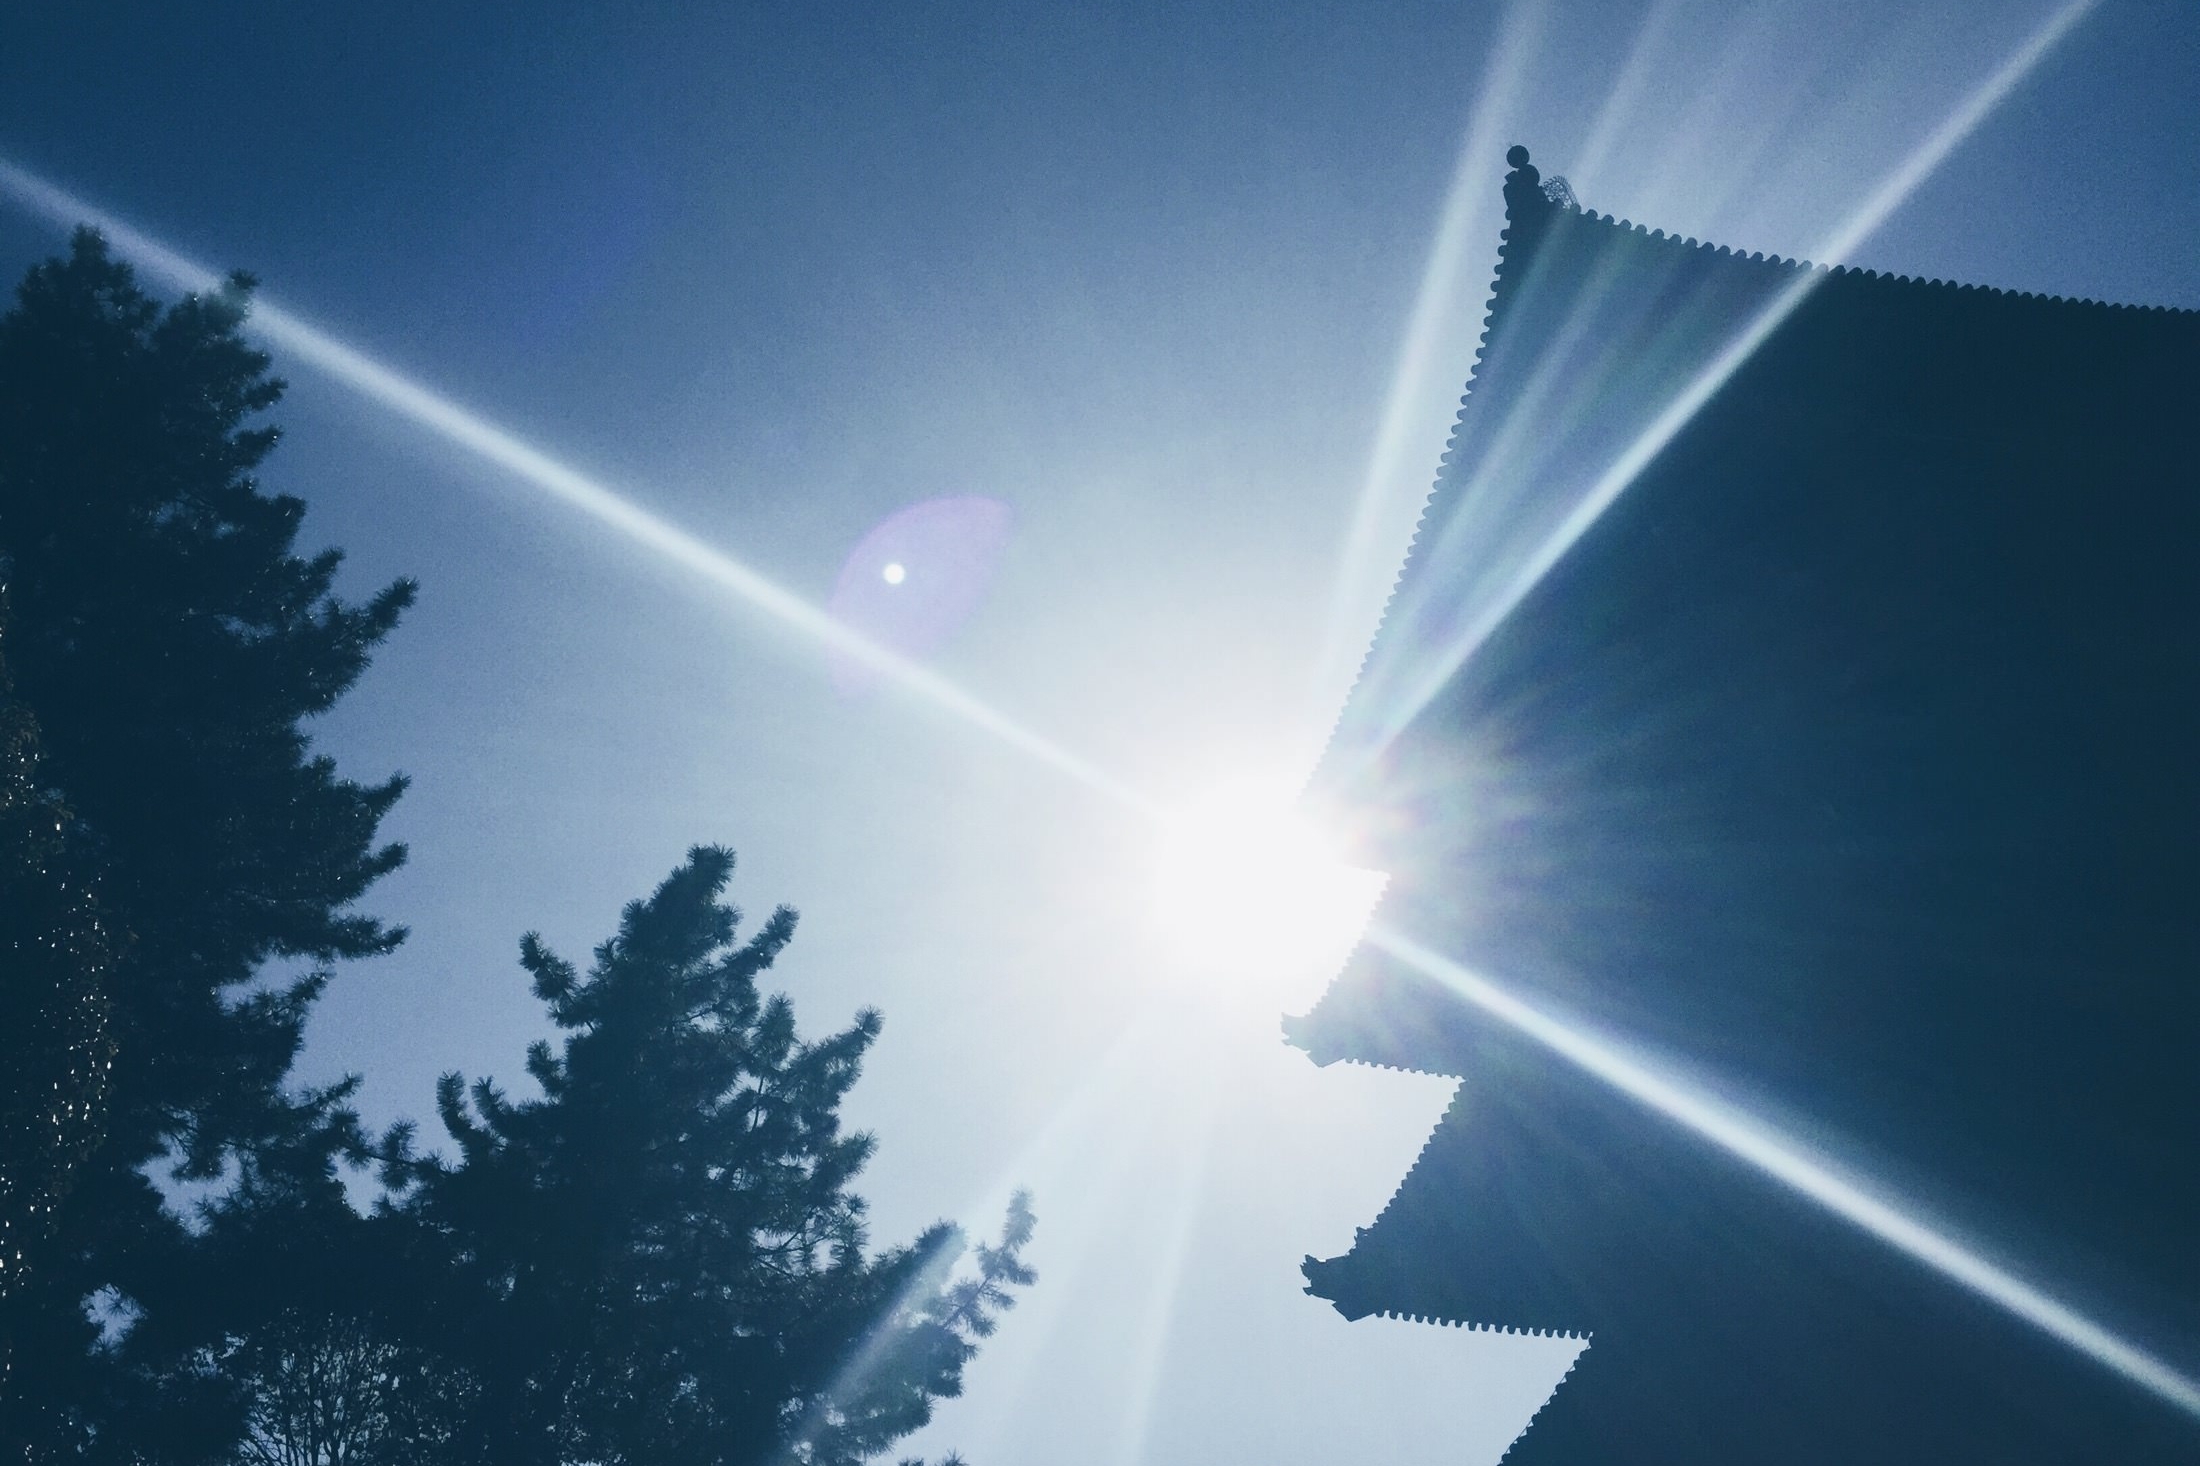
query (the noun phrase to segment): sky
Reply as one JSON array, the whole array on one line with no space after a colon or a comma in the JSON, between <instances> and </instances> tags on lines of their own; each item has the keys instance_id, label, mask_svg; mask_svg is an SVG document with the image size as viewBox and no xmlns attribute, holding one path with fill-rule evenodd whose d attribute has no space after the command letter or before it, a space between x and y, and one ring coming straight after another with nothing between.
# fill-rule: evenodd
<instances>
[{"instance_id":1,"label":"sky","mask_svg":"<svg viewBox=\"0 0 2200 1466\"><path fill-rule=\"evenodd\" d=\"M983 547L960 560L919 537L899 593L941 566L959 579L923 666L1140 798L1170 809L1254 771L1288 785L1317 753L1395 575L1469 368L1495 262L1504 148L1519 142L1597 211L1771 255L1817 254L2059 5L1550 0L1550 4L1038 6L15 6L0 23L0 157L204 263L255 271L266 297L815 604L828 602L897 511L940 497L987 500ZM1160 840L1152 818L889 679L856 677L813 638L318 371L277 357L291 384L267 485L308 499L307 540L344 548L349 595L412 574L421 601L315 740L358 779L413 778L387 828L413 855L368 904L413 932L398 954L344 970L315 1014L301 1079L361 1071L369 1121L428 1116L441 1071L520 1081L524 1045L547 1027L514 960L523 930L580 957L697 841L735 847L740 905L799 907L803 926L777 974L813 1032L875 1004L887 1020L849 1116L881 1142L865 1186L881 1243L947 1215L984 1228L1016 1185L1035 1192L1039 1281L913 1448L1000 1462L1494 1461L1559 1379L1578 1343L1338 1316L1300 1291L1299 1257L1341 1253L1404 1174L1449 1096L1432 1078L1312 1064L1279 1043L1275 1019L1320 991L1339 948L1234 963L1184 949L1151 914ZM1846 251L1872 269L2089 298L2200 307L2200 10L2171 0L2101 0ZM0 187L0 270L10 279L61 243L58 228Z\"/></svg>"}]
</instances>

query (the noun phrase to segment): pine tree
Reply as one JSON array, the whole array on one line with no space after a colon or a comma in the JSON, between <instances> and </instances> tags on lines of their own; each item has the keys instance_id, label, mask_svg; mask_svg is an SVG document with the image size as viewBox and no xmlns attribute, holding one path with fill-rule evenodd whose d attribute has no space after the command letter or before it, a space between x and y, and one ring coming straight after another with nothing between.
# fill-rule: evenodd
<instances>
[{"instance_id":1,"label":"pine tree","mask_svg":"<svg viewBox=\"0 0 2200 1466\"><path fill-rule=\"evenodd\" d=\"M533 1045L526 1063L542 1097L515 1101L489 1081L445 1076L437 1098L456 1156L416 1159L402 1129L388 1140L389 1177L405 1193L399 1206L435 1236L458 1280L417 1338L455 1353L474 1393L463 1460L514 1466L574 1462L733 1466L782 1461L844 1466L871 1458L927 1421L934 1399L959 1393L962 1368L1031 1273L1020 1257L1033 1221L1022 1196L1013 1201L1001 1240L958 1271L967 1244L955 1227L937 1225L908 1245L874 1254L867 1247L864 1201L848 1189L874 1149L869 1134L842 1132L837 1113L881 1024L869 1010L844 1031L805 1041L786 996L762 994L757 982L792 936L796 915L784 907L737 943L738 913L720 900L734 863L727 850L699 847L648 900L632 903L585 978L530 934L521 958L564 1041Z\"/></svg>"},{"instance_id":2,"label":"pine tree","mask_svg":"<svg viewBox=\"0 0 2200 1466\"><path fill-rule=\"evenodd\" d=\"M401 581L356 607L331 596L340 556L294 554L303 503L263 492L254 474L278 436L258 420L283 389L241 333L252 281L162 308L91 231L79 231L67 256L33 268L0 326L0 572L12 615L8 650L17 693L41 740L40 780L71 813L99 879L104 920L129 938L105 975L106 1023L114 1054L100 1148L81 1162L46 1263L61 1306L23 1324L17 1371L37 1359L36 1398L94 1430L98 1392L78 1300L104 1286L140 1302L170 1275L183 1239L143 1168L166 1153L180 1156L187 1176L215 1177L228 1161L326 1128L309 1112L333 1099L283 1092L307 1012L333 961L387 951L403 934L353 910L357 897L404 858L401 846L376 844L376 828L404 784L355 785L312 751L302 726L352 685L413 594ZM272 958L323 964L286 988L239 995Z\"/></svg>"},{"instance_id":3,"label":"pine tree","mask_svg":"<svg viewBox=\"0 0 2200 1466\"><path fill-rule=\"evenodd\" d=\"M11 1394L19 1317L41 1310L28 1291L52 1283L41 1264L53 1241L60 1208L104 1133L107 1081L112 1060L108 974L120 943L99 910L80 826L43 781L35 723L6 676L4 606L0 606L0 972L0 1158L0 1358L0 1409Z\"/></svg>"}]
</instances>

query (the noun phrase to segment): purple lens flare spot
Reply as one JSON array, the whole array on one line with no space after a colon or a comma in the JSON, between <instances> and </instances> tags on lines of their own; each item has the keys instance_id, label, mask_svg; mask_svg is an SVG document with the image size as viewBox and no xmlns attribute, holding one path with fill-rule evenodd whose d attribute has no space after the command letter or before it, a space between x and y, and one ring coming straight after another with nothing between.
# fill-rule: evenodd
<instances>
[{"instance_id":1,"label":"purple lens flare spot","mask_svg":"<svg viewBox=\"0 0 2200 1466\"><path fill-rule=\"evenodd\" d=\"M984 496L966 495L927 499L896 511L865 534L845 559L826 607L836 619L878 645L911 660L923 659L944 643L979 607L995 576L1012 532L1014 513L1004 501ZM833 683L843 693L859 692L878 681L879 672L845 653L834 658Z\"/></svg>"}]
</instances>

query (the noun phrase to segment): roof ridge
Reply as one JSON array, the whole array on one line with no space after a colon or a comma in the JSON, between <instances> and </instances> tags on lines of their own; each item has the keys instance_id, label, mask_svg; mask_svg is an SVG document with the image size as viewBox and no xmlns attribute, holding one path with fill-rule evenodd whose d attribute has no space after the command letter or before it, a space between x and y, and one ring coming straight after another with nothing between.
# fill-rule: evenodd
<instances>
[{"instance_id":1,"label":"roof ridge","mask_svg":"<svg viewBox=\"0 0 2200 1466\"><path fill-rule=\"evenodd\" d=\"M1367 676L1381 628L1388 623L1443 484L1445 470L1469 414L1467 406L1483 366L1501 294L1505 287L1507 261L1516 241L1509 210L1507 226L1499 232L1497 260L1475 346L1445 445L1422 501L1411 532L1376 621L1377 635L1370 635L1343 700L1339 704L1316 764L1316 780L1334 747L1346 713ZM1525 156L1525 150L1517 147L1513 150Z\"/></svg>"},{"instance_id":2,"label":"roof ridge","mask_svg":"<svg viewBox=\"0 0 2200 1466\"><path fill-rule=\"evenodd\" d=\"M2167 304L2110 300L2094 297L2025 290L1982 283L1898 273L1847 263L1829 265L1801 258L1749 250L1682 235L1579 205L1546 200L1544 205L1553 213L1578 217L1585 222L1617 228L1656 241L1680 244L1687 248L1803 272L1815 272L1831 278L1851 275L1888 284L1978 293L1989 296L2059 305L2083 306L2104 310L2175 316L2200 316L2200 308Z\"/></svg>"}]
</instances>

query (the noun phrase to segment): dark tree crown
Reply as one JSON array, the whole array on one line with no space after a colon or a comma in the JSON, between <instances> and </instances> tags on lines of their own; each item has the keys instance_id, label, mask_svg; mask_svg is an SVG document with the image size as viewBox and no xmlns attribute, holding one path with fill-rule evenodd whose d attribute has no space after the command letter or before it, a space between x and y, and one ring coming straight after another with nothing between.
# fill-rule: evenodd
<instances>
[{"instance_id":1,"label":"dark tree crown","mask_svg":"<svg viewBox=\"0 0 2200 1466\"><path fill-rule=\"evenodd\" d=\"M206 1170L225 1144L248 1140L294 1054L317 979L283 996L226 1004L222 996L274 956L326 961L387 951L403 934L353 909L368 886L404 860L402 846L375 843L376 826L405 787L398 777L367 787L342 779L300 728L352 686L415 592L401 579L355 607L332 596L340 553L296 554L303 502L263 491L255 474L278 438L259 418L282 394L267 357L243 338L251 278L162 309L94 232L78 231L68 255L33 268L0 326L0 567L12 604L11 661L20 694L41 725L46 772L95 841L114 915L134 936L133 956L117 981L117 1140L141 1160L165 1137L189 1140Z\"/></svg>"},{"instance_id":2,"label":"dark tree crown","mask_svg":"<svg viewBox=\"0 0 2200 1466\"><path fill-rule=\"evenodd\" d=\"M163 307L93 231L78 231L67 255L31 269L0 323L0 553L13 736L36 733L35 784L7 797L16 814L59 821L50 841L9 838L11 915L50 961L9 964L9 1013L23 1042L65 1047L15 1074L48 1076L66 1132L33 1152L14 1119L39 1113L11 1102L0 1172L28 1178L60 1204L41 1216L34 1290L8 1299L16 1365L11 1398L0 1399L0 1450L57 1458L96 1442L114 1460L134 1429L166 1459L190 1459L187 1440L223 1440L223 1425L189 1370L153 1354L156 1340L192 1338L193 1241L145 1170L166 1152L202 1181L236 1164L251 1186L294 1190L332 1183L336 1153L358 1144L343 1085L300 1095L284 1088L310 1008L338 960L386 951L404 935L356 909L364 891L405 857L376 833L404 782L351 783L311 747L304 725L350 688L414 594L401 580L355 606L334 596L339 553L299 554L300 499L264 491L256 475L278 438L263 416L282 395L266 356L243 338L251 278ZM94 1349L83 1300L109 1289L147 1322L130 1360ZM284 987L250 991L270 959L302 959L313 968Z\"/></svg>"},{"instance_id":3,"label":"dark tree crown","mask_svg":"<svg viewBox=\"0 0 2200 1466\"><path fill-rule=\"evenodd\" d=\"M869 1253L863 1199L849 1189L874 1149L871 1135L842 1131L838 1112L881 1025L867 1009L847 1029L811 1040L800 1035L789 999L763 993L758 981L794 934L795 912L781 907L743 940L736 910L719 899L734 869L730 851L701 846L647 900L631 903L585 976L529 934L521 960L565 1037L533 1047L527 1061L542 1096L515 1101L490 1081L445 1075L437 1101L456 1156L418 1158L402 1128L386 1142L387 1171L405 1209L434 1229L468 1281L459 1307L481 1391L475 1446L482 1460L759 1463L779 1459L841 1464L869 1459L929 1419L932 1399L959 1393L962 1368L1031 1273L1020 1257L1033 1225L1027 1202L1016 1197L1000 1243L970 1252L956 1228L937 1225L908 1246Z\"/></svg>"}]
</instances>

